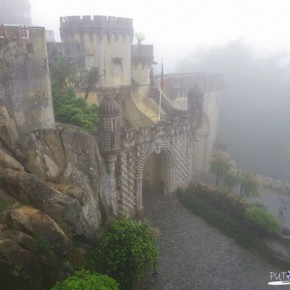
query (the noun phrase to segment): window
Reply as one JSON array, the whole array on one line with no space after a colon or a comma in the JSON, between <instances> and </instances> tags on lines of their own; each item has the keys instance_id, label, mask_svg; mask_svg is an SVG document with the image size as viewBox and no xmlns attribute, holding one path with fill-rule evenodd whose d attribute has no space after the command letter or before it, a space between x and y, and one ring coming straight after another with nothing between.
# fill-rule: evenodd
<instances>
[{"instance_id":1,"label":"window","mask_svg":"<svg viewBox=\"0 0 290 290\"><path fill-rule=\"evenodd\" d=\"M122 58L118 57L114 58L113 57L112 64L112 76L118 77L122 76L123 73L123 69Z\"/></svg>"}]
</instances>

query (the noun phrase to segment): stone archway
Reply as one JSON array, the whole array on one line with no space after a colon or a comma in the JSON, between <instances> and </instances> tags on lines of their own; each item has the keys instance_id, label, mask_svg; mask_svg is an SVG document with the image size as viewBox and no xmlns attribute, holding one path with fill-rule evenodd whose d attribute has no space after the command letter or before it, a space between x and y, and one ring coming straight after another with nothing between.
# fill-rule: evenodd
<instances>
[{"instance_id":1,"label":"stone archway","mask_svg":"<svg viewBox=\"0 0 290 290\"><path fill-rule=\"evenodd\" d=\"M154 153L159 154L163 154L164 161L165 163L163 167L164 173L163 171L164 181L163 192L165 196L169 196L176 188L175 171L175 153L171 145L161 142L157 141L147 146L142 150L142 154L137 166L136 175L136 203L138 212L143 210L142 199L142 190L143 170L146 162L150 154Z\"/></svg>"}]
</instances>

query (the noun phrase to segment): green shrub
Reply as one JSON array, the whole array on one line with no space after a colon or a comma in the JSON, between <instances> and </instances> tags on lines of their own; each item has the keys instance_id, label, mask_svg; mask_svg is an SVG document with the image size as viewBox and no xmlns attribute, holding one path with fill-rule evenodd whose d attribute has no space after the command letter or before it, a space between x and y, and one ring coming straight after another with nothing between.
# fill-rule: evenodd
<instances>
[{"instance_id":1,"label":"green shrub","mask_svg":"<svg viewBox=\"0 0 290 290\"><path fill-rule=\"evenodd\" d=\"M111 276L119 282L121 286L121 289L128 290L132 287L134 282L144 276L146 271L152 270L155 266L158 256L158 252L155 247L153 237L147 222L141 223L130 220L119 220L114 222L106 229L102 238L101 237L99 248L91 254L90 263L89 262L90 267L98 270Z\"/></svg>"},{"instance_id":2,"label":"green shrub","mask_svg":"<svg viewBox=\"0 0 290 290\"><path fill-rule=\"evenodd\" d=\"M222 211L228 213L232 217L240 221L244 220L244 214L245 210L248 206L246 203L234 195L234 193L222 191L215 187L211 187L211 186L199 183L196 183L191 186L188 191L193 195L195 195L200 198L205 200L215 207Z\"/></svg>"},{"instance_id":3,"label":"green shrub","mask_svg":"<svg viewBox=\"0 0 290 290\"><path fill-rule=\"evenodd\" d=\"M52 88L53 103L55 118L57 122L75 125L82 127L94 134L96 133L98 123L97 108L96 104L88 105L84 99L76 96L74 90L70 89L60 90L58 86L54 85Z\"/></svg>"},{"instance_id":4,"label":"green shrub","mask_svg":"<svg viewBox=\"0 0 290 290\"><path fill-rule=\"evenodd\" d=\"M184 191L178 191L178 197L182 204L194 213L205 219L208 223L214 226L227 235L233 238L237 242L241 245L247 248L251 246L254 240L252 234L239 224L239 222L232 218L227 214L217 209L207 201L189 193Z\"/></svg>"},{"instance_id":5,"label":"green shrub","mask_svg":"<svg viewBox=\"0 0 290 290\"><path fill-rule=\"evenodd\" d=\"M249 224L256 229L261 233L272 234L276 234L280 233L282 227L280 222L267 210L263 208L259 207L250 207L246 209L245 216L246 219Z\"/></svg>"},{"instance_id":6,"label":"green shrub","mask_svg":"<svg viewBox=\"0 0 290 290\"><path fill-rule=\"evenodd\" d=\"M90 273L90 272L83 269L74 273L74 275L68 278L62 282L57 282L57 284L50 290L117 290L119 289L118 284L115 280L106 275L102 275L97 273Z\"/></svg>"}]
</instances>

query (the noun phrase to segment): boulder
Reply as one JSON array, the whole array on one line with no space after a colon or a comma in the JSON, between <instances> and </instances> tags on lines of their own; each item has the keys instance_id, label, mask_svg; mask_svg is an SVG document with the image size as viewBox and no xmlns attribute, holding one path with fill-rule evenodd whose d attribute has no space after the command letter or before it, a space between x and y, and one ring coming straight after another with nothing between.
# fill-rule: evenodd
<instances>
[{"instance_id":1,"label":"boulder","mask_svg":"<svg viewBox=\"0 0 290 290\"><path fill-rule=\"evenodd\" d=\"M0 240L2 240L7 239L16 241L20 246L27 250L31 251L31 252L35 251L35 240L29 235L21 231L13 229L10 228L5 230L0 233Z\"/></svg>"},{"instance_id":2,"label":"boulder","mask_svg":"<svg viewBox=\"0 0 290 290\"><path fill-rule=\"evenodd\" d=\"M91 227L84 215L79 201L75 199L65 195L49 186L44 182L39 180L33 175L23 172L8 170L0 170L0 188L6 188L6 192L13 196L14 198L23 203L30 203L48 215L69 235L75 235L73 234L83 235L89 238L95 236L96 228Z\"/></svg>"},{"instance_id":3,"label":"boulder","mask_svg":"<svg viewBox=\"0 0 290 290\"><path fill-rule=\"evenodd\" d=\"M33 208L29 206L23 206L16 209L11 210L9 216L11 224L14 228L20 229L32 235L43 238L53 249L55 253L61 256L67 254L68 250L71 245L70 241L63 231L51 218L41 211L37 209ZM10 232L10 237L12 234ZM5 236L5 230L4 233Z\"/></svg>"},{"instance_id":4,"label":"boulder","mask_svg":"<svg viewBox=\"0 0 290 290\"><path fill-rule=\"evenodd\" d=\"M4 168L6 168L20 171L24 171L24 167L14 158L10 155L2 148L0 148L0 165Z\"/></svg>"},{"instance_id":5,"label":"boulder","mask_svg":"<svg viewBox=\"0 0 290 290\"><path fill-rule=\"evenodd\" d=\"M17 265L22 265L27 268L29 269L33 269L37 270L39 268L39 264L36 255L31 252L21 247L16 241L9 239L4 239L0 240L0 256L4 259L8 261Z\"/></svg>"}]
</instances>

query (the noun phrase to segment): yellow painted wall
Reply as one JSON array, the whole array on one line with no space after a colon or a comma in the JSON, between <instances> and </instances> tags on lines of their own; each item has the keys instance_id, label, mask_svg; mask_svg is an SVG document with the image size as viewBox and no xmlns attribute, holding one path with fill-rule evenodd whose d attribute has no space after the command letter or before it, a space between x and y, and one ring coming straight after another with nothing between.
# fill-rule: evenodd
<instances>
[{"instance_id":1,"label":"yellow painted wall","mask_svg":"<svg viewBox=\"0 0 290 290\"><path fill-rule=\"evenodd\" d=\"M105 77L106 87L112 86L116 86L127 85L131 84L131 39L129 35L116 34L112 34L110 38L106 34L103 39L104 47L105 70L106 72ZM113 61L114 58L121 58L122 62L123 71L121 76L114 76L113 71L114 62Z\"/></svg>"},{"instance_id":2,"label":"yellow painted wall","mask_svg":"<svg viewBox=\"0 0 290 290\"><path fill-rule=\"evenodd\" d=\"M95 91L90 91L87 100L88 105L89 104L96 104L98 105L97 95ZM83 98L85 97L85 92L78 92L78 94L77 95Z\"/></svg>"},{"instance_id":3,"label":"yellow painted wall","mask_svg":"<svg viewBox=\"0 0 290 290\"><path fill-rule=\"evenodd\" d=\"M95 65L99 68L100 74L100 86L105 87L116 86L131 85L131 37L128 35L119 34L115 33L109 35L105 33L100 40L99 36L95 33L83 33L81 36L79 33L75 33L70 37L69 41L75 42L79 42L83 44L85 57L88 56L93 56ZM114 59L120 58L122 65L122 74L117 77L114 73Z\"/></svg>"},{"instance_id":4,"label":"yellow painted wall","mask_svg":"<svg viewBox=\"0 0 290 290\"><path fill-rule=\"evenodd\" d=\"M149 126L153 124L158 121L158 109L154 110L153 107L148 105L145 100L149 90L149 87L145 86L141 86L133 89L131 95L126 97L123 103L122 109L123 113L122 114L123 118L130 122L134 128Z\"/></svg>"},{"instance_id":5,"label":"yellow painted wall","mask_svg":"<svg viewBox=\"0 0 290 290\"><path fill-rule=\"evenodd\" d=\"M220 92L215 91L213 92L206 92L204 96L203 113L204 111L203 118L203 123L202 127L198 129L197 136L198 141L195 146L195 165L194 172L197 174L201 172L205 172L209 170L209 165L210 161L213 151L217 136L218 125L219 105L219 100Z\"/></svg>"}]
</instances>

